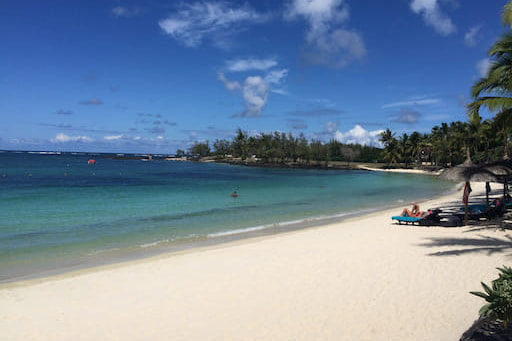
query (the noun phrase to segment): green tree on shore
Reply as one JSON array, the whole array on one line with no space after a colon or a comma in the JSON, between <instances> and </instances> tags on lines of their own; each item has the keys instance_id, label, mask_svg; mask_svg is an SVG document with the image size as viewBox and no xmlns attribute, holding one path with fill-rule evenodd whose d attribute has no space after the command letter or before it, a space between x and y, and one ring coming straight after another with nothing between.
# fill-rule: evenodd
<instances>
[{"instance_id":1,"label":"green tree on shore","mask_svg":"<svg viewBox=\"0 0 512 341\"><path fill-rule=\"evenodd\" d=\"M512 131L512 32L508 31L491 47L488 54L492 61L485 77L481 78L472 88L472 94L474 101L468 105L470 120L474 120L483 106L491 112L496 114L494 125L504 143L504 158L508 158L509 145ZM512 27L512 1L504 6L502 14L502 22L505 26Z\"/></svg>"}]
</instances>

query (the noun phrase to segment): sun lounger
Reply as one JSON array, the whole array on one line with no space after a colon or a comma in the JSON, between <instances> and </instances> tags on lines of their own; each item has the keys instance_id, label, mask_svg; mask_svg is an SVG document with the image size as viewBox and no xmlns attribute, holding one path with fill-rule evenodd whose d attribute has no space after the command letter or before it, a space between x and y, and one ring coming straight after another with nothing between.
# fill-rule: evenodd
<instances>
[{"instance_id":1,"label":"sun lounger","mask_svg":"<svg viewBox=\"0 0 512 341\"><path fill-rule=\"evenodd\" d=\"M505 206L502 201L498 203L494 200L492 204L488 206L484 204L479 204L469 205L467 208L467 218L470 220L474 220L478 221L483 219L488 220L503 216ZM460 207L460 213L456 214L463 219L465 212L464 213L465 207Z\"/></svg>"},{"instance_id":2,"label":"sun lounger","mask_svg":"<svg viewBox=\"0 0 512 341\"><path fill-rule=\"evenodd\" d=\"M415 223L419 225L426 226L439 225L441 220L439 214L442 210L434 209L429 209L427 215L422 217L399 216L395 216L391 217L393 221L394 220L399 224L405 223L406 224L410 224L414 225Z\"/></svg>"},{"instance_id":3,"label":"sun lounger","mask_svg":"<svg viewBox=\"0 0 512 341\"><path fill-rule=\"evenodd\" d=\"M423 218L416 217L402 216L394 216L393 215L392 220L396 220L399 224L403 223L407 224L412 223L410 224L418 223L419 225L419 221Z\"/></svg>"}]
</instances>

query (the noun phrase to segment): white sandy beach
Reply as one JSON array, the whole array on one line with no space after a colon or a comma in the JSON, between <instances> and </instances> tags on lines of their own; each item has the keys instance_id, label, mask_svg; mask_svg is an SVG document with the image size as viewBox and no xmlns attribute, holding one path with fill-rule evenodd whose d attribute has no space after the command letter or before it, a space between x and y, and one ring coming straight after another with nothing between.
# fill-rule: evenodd
<instances>
[{"instance_id":1,"label":"white sandy beach","mask_svg":"<svg viewBox=\"0 0 512 341\"><path fill-rule=\"evenodd\" d=\"M483 300L467 292L481 289L480 281L488 282L498 276L495 267L510 264L511 233L493 229L422 227L392 224L390 217L399 213L394 209L312 229L241 241L235 243L62 275L56 277L0 286L0 339L6 340L316 340L457 340L476 318ZM460 202L460 193L421 204L422 208L442 206L442 202ZM473 195L484 186L473 184Z\"/></svg>"},{"instance_id":2,"label":"white sandy beach","mask_svg":"<svg viewBox=\"0 0 512 341\"><path fill-rule=\"evenodd\" d=\"M438 171L429 171L418 169L413 169L391 168L386 169L382 168L377 168L369 167L361 165L358 165L358 168L363 170L374 171L384 172L397 173L421 174L426 175L431 175L436 176L440 174L440 172Z\"/></svg>"}]
</instances>

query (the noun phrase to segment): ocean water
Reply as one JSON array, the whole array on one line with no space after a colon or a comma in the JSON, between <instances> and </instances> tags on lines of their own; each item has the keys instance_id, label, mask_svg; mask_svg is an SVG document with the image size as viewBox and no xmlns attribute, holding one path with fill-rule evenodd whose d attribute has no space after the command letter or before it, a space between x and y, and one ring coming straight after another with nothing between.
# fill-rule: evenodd
<instances>
[{"instance_id":1,"label":"ocean water","mask_svg":"<svg viewBox=\"0 0 512 341\"><path fill-rule=\"evenodd\" d=\"M304 227L328 219L341 219L347 215L367 212L394 205L407 205L409 201L435 197L451 189L452 184L428 176L360 171L350 171L254 168L211 163L164 161L121 160L108 157L66 153L59 154L0 152L0 282L47 274L52 272L176 249L186 245L193 247L231 238L241 238L256 233L274 233L283 229ZM98 161L93 165L88 165L90 157ZM236 198L230 197L233 190L240 195Z\"/></svg>"}]
</instances>

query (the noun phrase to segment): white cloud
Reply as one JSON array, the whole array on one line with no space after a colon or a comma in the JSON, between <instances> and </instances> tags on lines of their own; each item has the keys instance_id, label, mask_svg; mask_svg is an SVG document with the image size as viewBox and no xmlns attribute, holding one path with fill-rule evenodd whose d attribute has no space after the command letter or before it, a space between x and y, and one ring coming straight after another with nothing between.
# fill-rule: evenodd
<instances>
[{"instance_id":1,"label":"white cloud","mask_svg":"<svg viewBox=\"0 0 512 341\"><path fill-rule=\"evenodd\" d=\"M202 44L206 40L216 47L225 49L230 47L232 36L244 29L247 25L262 22L266 20L266 16L262 15L251 9L248 5L236 7L231 7L227 2L205 2L187 3L182 3L179 10L172 14L168 18L159 21L160 28L165 32L188 47L196 47Z\"/></svg>"},{"instance_id":2,"label":"white cloud","mask_svg":"<svg viewBox=\"0 0 512 341\"><path fill-rule=\"evenodd\" d=\"M264 78L265 82L269 83L270 84L280 84L283 79L287 77L288 71L287 69L283 69L279 70L274 70L269 72Z\"/></svg>"},{"instance_id":3,"label":"white cloud","mask_svg":"<svg viewBox=\"0 0 512 341\"><path fill-rule=\"evenodd\" d=\"M306 61L312 64L320 65L337 68L342 68L357 60L361 59L367 53L362 36L358 32L338 27L349 19L349 13L348 6L344 4L344 0L293 0L288 6L285 11L285 18L291 20L302 18L308 22L308 30L306 33L306 42L307 46L304 50L304 57Z\"/></svg>"},{"instance_id":4,"label":"white cloud","mask_svg":"<svg viewBox=\"0 0 512 341\"><path fill-rule=\"evenodd\" d=\"M489 59L485 58L477 62L476 67L479 76L483 78L484 77L486 77L488 72L491 65L491 63Z\"/></svg>"},{"instance_id":5,"label":"white cloud","mask_svg":"<svg viewBox=\"0 0 512 341\"><path fill-rule=\"evenodd\" d=\"M292 19L296 17L301 16L310 22L312 31L319 30L324 30L323 26L327 25L330 21L341 22L348 20L349 16L348 7L343 4L344 0L293 0L288 6L285 12L285 18Z\"/></svg>"},{"instance_id":6,"label":"white cloud","mask_svg":"<svg viewBox=\"0 0 512 341\"><path fill-rule=\"evenodd\" d=\"M86 136L70 136L63 133L58 133L55 138L51 139L50 141L54 143L59 143L78 142L91 142L95 141L91 138Z\"/></svg>"},{"instance_id":7,"label":"white cloud","mask_svg":"<svg viewBox=\"0 0 512 341\"><path fill-rule=\"evenodd\" d=\"M451 19L442 11L439 5L439 0L414 0L410 3L410 7L413 12L417 14L421 14L425 23L430 26L434 28L435 31L442 35L446 36L455 32L456 32L456 27L453 23Z\"/></svg>"},{"instance_id":8,"label":"white cloud","mask_svg":"<svg viewBox=\"0 0 512 341\"><path fill-rule=\"evenodd\" d=\"M237 59L231 60L226 62L227 70L234 72L240 72L252 70L258 70L263 71L271 68L277 65L277 61L270 59L256 59L250 58L248 59Z\"/></svg>"},{"instance_id":9,"label":"white cloud","mask_svg":"<svg viewBox=\"0 0 512 341\"><path fill-rule=\"evenodd\" d=\"M248 117L255 117L260 116L263 109L267 101L268 95L268 84L259 76L252 76L246 78L243 88L243 96L245 100L246 110L239 116Z\"/></svg>"},{"instance_id":10,"label":"white cloud","mask_svg":"<svg viewBox=\"0 0 512 341\"><path fill-rule=\"evenodd\" d=\"M231 81L226 78L223 72L219 72L218 75L218 79L222 81L227 89L231 91L239 90L242 89L242 85L239 82L235 81Z\"/></svg>"},{"instance_id":11,"label":"white cloud","mask_svg":"<svg viewBox=\"0 0 512 341\"><path fill-rule=\"evenodd\" d=\"M380 140L380 134L383 130L370 131L366 130L360 125L356 124L354 128L344 133L337 130L335 134L335 139L341 143L352 144L360 144L370 146L382 147Z\"/></svg>"},{"instance_id":12,"label":"white cloud","mask_svg":"<svg viewBox=\"0 0 512 341\"><path fill-rule=\"evenodd\" d=\"M248 76L243 83L227 79L223 72L219 72L218 77L220 81L222 81L226 88L231 91L241 91L245 102L246 109L242 112L233 116L242 117L259 117L261 114L267 102L269 90L276 93L284 93L284 91L279 89L275 90L270 87L273 86L279 86L284 78L286 78L288 71L287 69L269 71L265 76Z\"/></svg>"},{"instance_id":13,"label":"white cloud","mask_svg":"<svg viewBox=\"0 0 512 341\"><path fill-rule=\"evenodd\" d=\"M387 104L381 106L381 109L385 109L395 107L410 106L415 105L413 106L423 105L427 105L436 104L440 103L440 100L435 98L428 98L424 99L415 99L407 101L396 102Z\"/></svg>"},{"instance_id":14,"label":"white cloud","mask_svg":"<svg viewBox=\"0 0 512 341\"><path fill-rule=\"evenodd\" d=\"M475 27L471 27L469 31L465 34L464 38L464 42L467 46L472 47L476 45L476 42L477 36L481 28L481 26L473 26Z\"/></svg>"}]
</instances>

